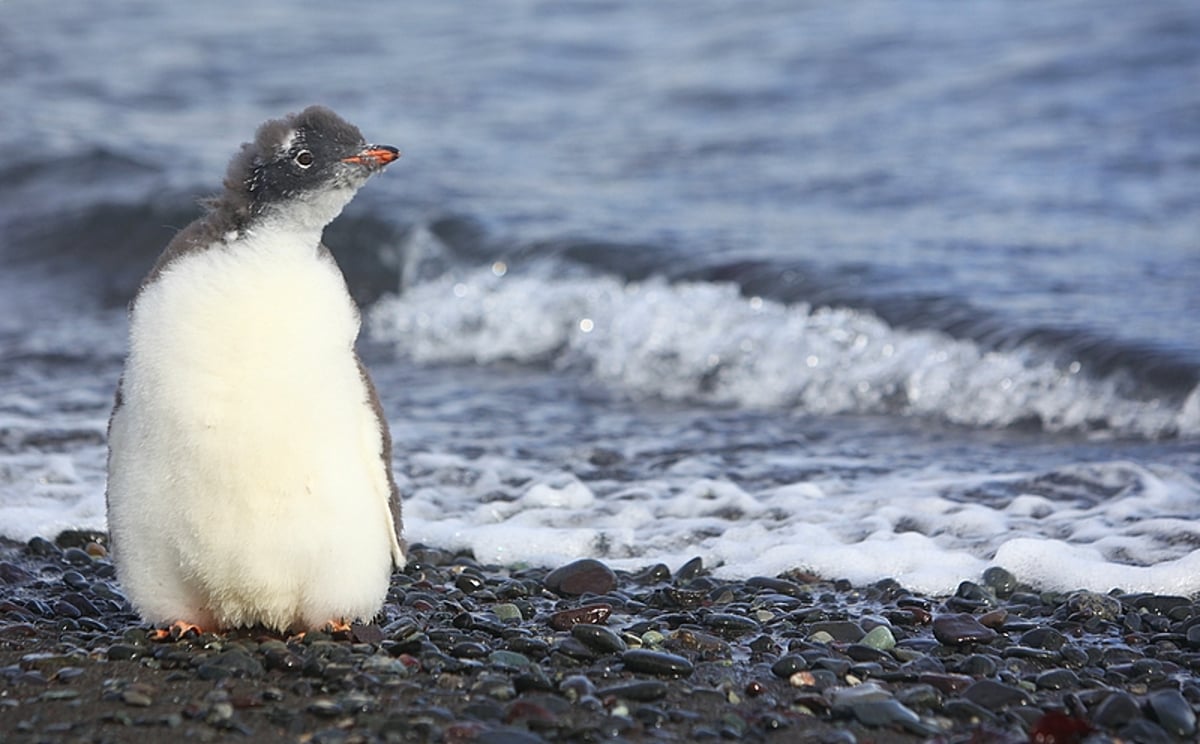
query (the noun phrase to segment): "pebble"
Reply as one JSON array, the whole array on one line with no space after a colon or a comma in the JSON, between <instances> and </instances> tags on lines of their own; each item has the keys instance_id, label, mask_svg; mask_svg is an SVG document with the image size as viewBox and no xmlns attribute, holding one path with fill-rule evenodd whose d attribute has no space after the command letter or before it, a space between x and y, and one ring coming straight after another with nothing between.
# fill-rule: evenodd
<instances>
[{"instance_id":1,"label":"pebble","mask_svg":"<svg viewBox=\"0 0 1200 744\"><path fill-rule=\"evenodd\" d=\"M611 569L599 561L592 559L582 559L561 567L547 574L544 580L545 587L556 594L575 596L586 594L605 594L617 588L617 577Z\"/></svg>"},{"instance_id":2,"label":"pebble","mask_svg":"<svg viewBox=\"0 0 1200 744\"><path fill-rule=\"evenodd\" d=\"M789 654L779 658L772 666L771 670L774 675L784 679L788 679L798 672L807 670L809 666L807 659L797 654Z\"/></svg>"},{"instance_id":3,"label":"pebble","mask_svg":"<svg viewBox=\"0 0 1200 744\"><path fill-rule=\"evenodd\" d=\"M1192 707L1180 692L1174 689L1164 689L1151 693L1147 698L1147 703L1150 711L1155 719L1163 729L1171 735L1182 738L1191 737L1197 732L1197 717Z\"/></svg>"},{"instance_id":4,"label":"pebble","mask_svg":"<svg viewBox=\"0 0 1200 744\"><path fill-rule=\"evenodd\" d=\"M604 604L594 604L557 612L552 614L549 619L549 625L556 630L568 630L574 625L584 623L598 625L602 624L612 615L612 606Z\"/></svg>"},{"instance_id":5,"label":"pebble","mask_svg":"<svg viewBox=\"0 0 1200 744\"><path fill-rule=\"evenodd\" d=\"M577 639L596 652L603 654L620 653L626 651L628 647L624 640L616 633L608 628L600 625L584 624L573 625L570 632Z\"/></svg>"},{"instance_id":6,"label":"pebble","mask_svg":"<svg viewBox=\"0 0 1200 744\"><path fill-rule=\"evenodd\" d=\"M998 597L1007 598L1011 596L1018 586L1018 581L1012 573L1001 567L994 566L985 570L982 576L983 583Z\"/></svg>"},{"instance_id":7,"label":"pebble","mask_svg":"<svg viewBox=\"0 0 1200 744\"><path fill-rule=\"evenodd\" d=\"M614 697L628 699L643 702L652 702L666 697L669 691L668 684L655 680L645 680L604 688L597 693L601 698L608 697Z\"/></svg>"},{"instance_id":8,"label":"pebble","mask_svg":"<svg viewBox=\"0 0 1200 744\"><path fill-rule=\"evenodd\" d=\"M851 643L861 641L865 634L861 626L856 623L848 621L822 621L813 623L807 627L811 634L825 633L835 641Z\"/></svg>"},{"instance_id":9,"label":"pebble","mask_svg":"<svg viewBox=\"0 0 1200 744\"><path fill-rule=\"evenodd\" d=\"M695 560L673 575L661 565L633 574L612 572L599 561L578 561L556 570L487 567L445 551L417 549L411 570L396 575L379 624L356 624L348 634L308 633L303 639L270 637L252 630L151 643L113 582L107 557L94 552L85 565L70 545L33 541L23 547L0 547L0 642L19 651L0 672L3 711L46 703L45 716L25 715L31 740L54 740L77 725L48 711L70 711L80 698L100 707L95 720L192 730L200 741L238 732L249 741L275 730L312 742L351 742L402 737L437 741L638 739L783 741L800 735L796 717L821 741L889 740L903 732L917 739L964 740L974 734L1000 741L1080 742L1088 731L1096 741L1183 741L1197 738L1194 702L1200 702L1200 607L1180 597L1020 592L1014 578L992 570L948 599L921 597L888 580L863 588L800 574L733 581L714 578ZM97 658L109 676L102 688L91 688ZM211 679L191 688L173 683ZM556 590L544 585L556 572Z\"/></svg>"},{"instance_id":10,"label":"pebble","mask_svg":"<svg viewBox=\"0 0 1200 744\"><path fill-rule=\"evenodd\" d=\"M1109 728L1118 729L1141 716L1141 709L1138 703L1129 693L1119 691L1109 694L1092 712L1092 719L1095 724Z\"/></svg>"},{"instance_id":11,"label":"pebble","mask_svg":"<svg viewBox=\"0 0 1200 744\"><path fill-rule=\"evenodd\" d=\"M1111 621L1120 615L1122 609L1120 601L1113 597L1088 591L1077 591L1067 596L1066 607L1071 613L1085 619L1090 618L1105 621Z\"/></svg>"},{"instance_id":12,"label":"pebble","mask_svg":"<svg viewBox=\"0 0 1200 744\"><path fill-rule=\"evenodd\" d=\"M632 671L671 677L686 677L691 675L695 669L692 663L683 657L668 653L641 649L633 649L623 653L621 658L626 668Z\"/></svg>"},{"instance_id":13,"label":"pebble","mask_svg":"<svg viewBox=\"0 0 1200 744\"><path fill-rule=\"evenodd\" d=\"M886 626L880 625L871 629L860 641L860 643L871 648L883 651L889 650L895 647L896 641L892 631Z\"/></svg>"},{"instance_id":14,"label":"pebble","mask_svg":"<svg viewBox=\"0 0 1200 744\"><path fill-rule=\"evenodd\" d=\"M975 617L964 613L941 615L935 617L932 624L934 637L941 643L947 645L962 645L976 643L988 643L996 639L999 635L995 631L982 625Z\"/></svg>"}]
</instances>

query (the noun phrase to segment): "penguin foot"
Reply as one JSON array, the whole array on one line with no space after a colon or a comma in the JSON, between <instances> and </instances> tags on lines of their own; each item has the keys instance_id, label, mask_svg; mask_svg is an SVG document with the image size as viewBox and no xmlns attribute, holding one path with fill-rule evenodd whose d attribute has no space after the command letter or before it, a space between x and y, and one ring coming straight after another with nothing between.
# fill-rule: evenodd
<instances>
[{"instance_id":1,"label":"penguin foot","mask_svg":"<svg viewBox=\"0 0 1200 744\"><path fill-rule=\"evenodd\" d=\"M151 640L164 642L169 641L176 641L186 637L197 637L202 634L203 630L198 626L184 621L176 621L166 628L157 628L152 631L149 636Z\"/></svg>"},{"instance_id":2,"label":"penguin foot","mask_svg":"<svg viewBox=\"0 0 1200 744\"><path fill-rule=\"evenodd\" d=\"M344 634L348 634L352 631L352 626L343 620L331 620L323 626L323 631L333 635Z\"/></svg>"}]
</instances>

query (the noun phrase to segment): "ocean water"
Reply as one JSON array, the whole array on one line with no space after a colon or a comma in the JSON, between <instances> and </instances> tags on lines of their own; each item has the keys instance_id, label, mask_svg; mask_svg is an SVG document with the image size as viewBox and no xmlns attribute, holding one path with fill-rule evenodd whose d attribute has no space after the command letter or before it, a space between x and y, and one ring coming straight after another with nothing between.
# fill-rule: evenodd
<instances>
[{"instance_id":1,"label":"ocean water","mask_svg":"<svg viewBox=\"0 0 1200 744\"><path fill-rule=\"evenodd\" d=\"M364 309L363 346L392 424L409 541L473 551L484 562L552 564L587 555L626 568L699 556L724 577L804 570L863 583L891 576L914 589L944 593L997 564L1044 588L1200 593L1200 36L1200 10L1193 2L1012 4L724 2L582 2L259 4L46 3L0 2L0 144L8 155L0 166L0 535L18 539L104 525L105 425L126 344L125 303L169 237L197 215L196 199L217 189L227 161L260 122L320 101L405 155L365 189L326 235Z\"/></svg>"}]
</instances>

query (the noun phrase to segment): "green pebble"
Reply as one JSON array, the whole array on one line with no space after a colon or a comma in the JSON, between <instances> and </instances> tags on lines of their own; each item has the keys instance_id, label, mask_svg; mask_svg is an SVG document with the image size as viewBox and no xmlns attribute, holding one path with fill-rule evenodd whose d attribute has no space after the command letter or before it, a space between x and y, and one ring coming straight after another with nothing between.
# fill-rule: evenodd
<instances>
[{"instance_id":1,"label":"green pebble","mask_svg":"<svg viewBox=\"0 0 1200 744\"><path fill-rule=\"evenodd\" d=\"M833 642L835 639L829 632L822 630L811 635L809 639L811 642L823 644L827 644Z\"/></svg>"},{"instance_id":2,"label":"green pebble","mask_svg":"<svg viewBox=\"0 0 1200 744\"><path fill-rule=\"evenodd\" d=\"M886 651L895 647L896 641L892 633L888 627L881 625L873 628L862 638L860 642L865 645L879 650Z\"/></svg>"},{"instance_id":3,"label":"green pebble","mask_svg":"<svg viewBox=\"0 0 1200 744\"><path fill-rule=\"evenodd\" d=\"M497 650L488 655L488 661L494 665L503 667L516 668L522 668L530 666L531 662L529 658L523 654L516 652L505 650Z\"/></svg>"},{"instance_id":4,"label":"green pebble","mask_svg":"<svg viewBox=\"0 0 1200 744\"><path fill-rule=\"evenodd\" d=\"M503 622L519 622L523 619L520 610L515 604L509 603L498 603L493 607L493 611L499 620Z\"/></svg>"},{"instance_id":5,"label":"green pebble","mask_svg":"<svg viewBox=\"0 0 1200 744\"><path fill-rule=\"evenodd\" d=\"M665 640L665 636L661 633L655 630L650 630L643 634L641 638L642 646L649 648L661 646L661 645Z\"/></svg>"}]
</instances>

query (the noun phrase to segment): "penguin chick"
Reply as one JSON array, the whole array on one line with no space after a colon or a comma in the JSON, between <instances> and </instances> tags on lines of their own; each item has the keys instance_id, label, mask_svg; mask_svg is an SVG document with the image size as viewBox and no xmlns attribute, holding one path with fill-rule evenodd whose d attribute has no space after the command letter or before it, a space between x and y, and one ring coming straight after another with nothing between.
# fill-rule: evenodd
<instances>
[{"instance_id":1,"label":"penguin chick","mask_svg":"<svg viewBox=\"0 0 1200 744\"><path fill-rule=\"evenodd\" d=\"M130 308L129 351L109 425L107 512L117 578L143 619L155 624L184 623L212 629L259 625L283 632L319 628L330 622L369 621L382 607L393 568L405 567L398 493L391 470L391 440L378 395L354 347L361 320L339 268L322 242L322 232L371 176L400 156L395 147L367 145L358 129L326 108L316 106L265 124L231 162L222 193L207 203L208 212L175 236L143 282Z\"/></svg>"}]
</instances>

